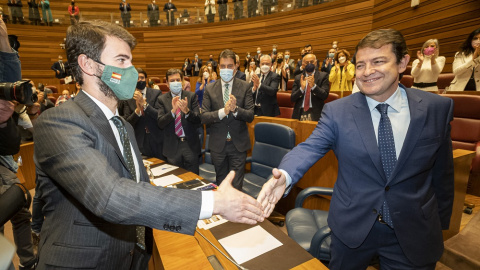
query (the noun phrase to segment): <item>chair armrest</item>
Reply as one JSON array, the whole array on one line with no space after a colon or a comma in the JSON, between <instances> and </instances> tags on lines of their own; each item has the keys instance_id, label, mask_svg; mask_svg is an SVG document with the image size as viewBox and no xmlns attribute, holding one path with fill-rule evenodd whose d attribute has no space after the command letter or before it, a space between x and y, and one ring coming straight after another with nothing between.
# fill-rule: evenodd
<instances>
[{"instance_id":1,"label":"chair armrest","mask_svg":"<svg viewBox=\"0 0 480 270\"><path fill-rule=\"evenodd\" d=\"M246 163L251 163L252 161L252 156L248 156L246 159Z\"/></svg>"},{"instance_id":2,"label":"chair armrest","mask_svg":"<svg viewBox=\"0 0 480 270\"><path fill-rule=\"evenodd\" d=\"M317 258L322 258L321 254L326 255L326 254L321 252L321 247L323 243L326 239L328 237L331 235L331 230L329 226L325 226L321 228L315 233L315 234L312 239L310 247L310 251L309 251L311 255Z\"/></svg>"},{"instance_id":3,"label":"chair armrest","mask_svg":"<svg viewBox=\"0 0 480 270\"><path fill-rule=\"evenodd\" d=\"M319 187L308 187L300 192L297 197L295 201L295 208L302 207L303 205L304 200L309 196L314 195L323 195L332 196L333 194L333 188Z\"/></svg>"},{"instance_id":4,"label":"chair armrest","mask_svg":"<svg viewBox=\"0 0 480 270\"><path fill-rule=\"evenodd\" d=\"M477 142L475 147L476 151L475 157L473 158L471 168L471 172L475 173L480 174L480 142Z\"/></svg>"}]
</instances>

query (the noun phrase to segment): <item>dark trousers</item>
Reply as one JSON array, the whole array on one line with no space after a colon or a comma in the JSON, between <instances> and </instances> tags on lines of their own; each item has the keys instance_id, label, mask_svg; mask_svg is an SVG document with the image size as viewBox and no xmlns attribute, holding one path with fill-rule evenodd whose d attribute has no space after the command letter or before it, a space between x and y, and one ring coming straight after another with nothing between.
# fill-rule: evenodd
<instances>
[{"instance_id":1,"label":"dark trousers","mask_svg":"<svg viewBox=\"0 0 480 270\"><path fill-rule=\"evenodd\" d=\"M207 21L208 23L212 23L214 22L215 14L212 14L211 11L210 12L207 16ZM198 76L198 71L197 74Z\"/></svg>"},{"instance_id":2,"label":"dark trousers","mask_svg":"<svg viewBox=\"0 0 480 270\"><path fill-rule=\"evenodd\" d=\"M243 17L243 12L244 8L243 5L243 1L236 1L234 5L234 12L235 20L240 19Z\"/></svg>"},{"instance_id":3,"label":"dark trousers","mask_svg":"<svg viewBox=\"0 0 480 270\"><path fill-rule=\"evenodd\" d=\"M130 27L130 21L131 15L128 13L123 13L122 11L121 16L123 24L124 27L126 28Z\"/></svg>"},{"instance_id":4,"label":"dark trousers","mask_svg":"<svg viewBox=\"0 0 480 270\"><path fill-rule=\"evenodd\" d=\"M248 18L257 16L256 15L257 7L258 3L257 0L248 0L248 6L247 4L248 10Z\"/></svg>"},{"instance_id":5,"label":"dark trousers","mask_svg":"<svg viewBox=\"0 0 480 270\"><path fill-rule=\"evenodd\" d=\"M37 189L38 185L35 189L35 195L32 201L32 217L31 228L33 232L37 233L37 234L41 232L41 229L43 225L44 219L44 215L42 211L43 207L45 203L41 198L41 190Z\"/></svg>"},{"instance_id":6,"label":"dark trousers","mask_svg":"<svg viewBox=\"0 0 480 270\"><path fill-rule=\"evenodd\" d=\"M219 20L222 21L228 20L227 19L226 17L227 13L227 8L228 8L227 4L220 4L218 8Z\"/></svg>"},{"instance_id":7,"label":"dark trousers","mask_svg":"<svg viewBox=\"0 0 480 270\"><path fill-rule=\"evenodd\" d=\"M211 150L211 156L215 169L217 186L221 184L231 170L235 171L235 177L232 183L233 187L241 191L242 189L244 177L246 156L246 152L239 152L234 145L232 141L228 141L230 142L226 142L224 149L220 152L215 152Z\"/></svg>"},{"instance_id":8,"label":"dark trousers","mask_svg":"<svg viewBox=\"0 0 480 270\"><path fill-rule=\"evenodd\" d=\"M413 265L406 257L399 244L394 230L385 224L382 224L377 220L372 228L365 241L357 248L350 248L342 242L332 233L331 238L331 260L329 264L329 269L334 270L353 270L366 269L372 260L378 256L380 265L381 270L388 270L392 269L399 270L407 269L426 270L435 270L435 263L430 265L422 266Z\"/></svg>"},{"instance_id":9,"label":"dark trousers","mask_svg":"<svg viewBox=\"0 0 480 270\"><path fill-rule=\"evenodd\" d=\"M168 157L166 158L169 163L194 173L198 175L199 173L199 161L198 154L195 154L190 148L187 141L179 141L177 150L174 156ZM199 138L192 138L195 139Z\"/></svg>"},{"instance_id":10,"label":"dark trousers","mask_svg":"<svg viewBox=\"0 0 480 270\"><path fill-rule=\"evenodd\" d=\"M142 145L139 144L142 142L138 142L140 151L144 156L153 157L163 160L166 160L164 156L163 155L163 139L161 143L157 143L157 141L152 137L155 136L151 133L145 133L144 135L144 139ZM160 135L160 138L164 137L163 136L163 131Z\"/></svg>"},{"instance_id":11,"label":"dark trousers","mask_svg":"<svg viewBox=\"0 0 480 270\"><path fill-rule=\"evenodd\" d=\"M271 14L271 5L264 5L263 8L264 15Z\"/></svg>"}]
</instances>

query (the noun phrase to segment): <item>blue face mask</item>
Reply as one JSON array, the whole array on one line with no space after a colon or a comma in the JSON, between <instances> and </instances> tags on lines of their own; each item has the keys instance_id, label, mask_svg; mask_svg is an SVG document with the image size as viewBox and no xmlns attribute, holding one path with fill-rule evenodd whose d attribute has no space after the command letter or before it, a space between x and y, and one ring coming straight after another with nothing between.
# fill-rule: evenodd
<instances>
[{"instance_id":1,"label":"blue face mask","mask_svg":"<svg viewBox=\"0 0 480 270\"><path fill-rule=\"evenodd\" d=\"M134 94L137 83L138 77L138 73L136 69L133 65L127 68L121 68L103 64L104 63L99 63L104 65L104 69L100 79L112 90L119 100L127 100L132 98Z\"/></svg>"},{"instance_id":2,"label":"blue face mask","mask_svg":"<svg viewBox=\"0 0 480 270\"><path fill-rule=\"evenodd\" d=\"M220 75L221 79L225 82L230 82L232 80L233 76L233 69L226 68L224 69L220 69Z\"/></svg>"},{"instance_id":3,"label":"blue face mask","mask_svg":"<svg viewBox=\"0 0 480 270\"><path fill-rule=\"evenodd\" d=\"M284 58L288 60L290 56L291 55L285 55Z\"/></svg>"},{"instance_id":4,"label":"blue face mask","mask_svg":"<svg viewBox=\"0 0 480 270\"><path fill-rule=\"evenodd\" d=\"M170 82L169 85L170 90L173 94L178 95L182 90L182 82Z\"/></svg>"},{"instance_id":5,"label":"blue face mask","mask_svg":"<svg viewBox=\"0 0 480 270\"><path fill-rule=\"evenodd\" d=\"M329 53L329 58L333 58L335 54L333 53Z\"/></svg>"}]
</instances>

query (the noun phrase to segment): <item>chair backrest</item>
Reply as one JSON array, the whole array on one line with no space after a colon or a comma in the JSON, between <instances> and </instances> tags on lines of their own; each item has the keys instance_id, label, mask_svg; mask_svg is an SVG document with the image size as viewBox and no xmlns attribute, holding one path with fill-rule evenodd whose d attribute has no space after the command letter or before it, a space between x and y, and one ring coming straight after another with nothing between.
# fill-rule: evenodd
<instances>
[{"instance_id":1,"label":"chair backrest","mask_svg":"<svg viewBox=\"0 0 480 270\"><path fill-rule=\"evenodd\" d=\"M402 73L405 75L411 75L411 71L412 67L413 66L409 65L405 68L407 69Z\"/></svg>"},{"instance_id":2,"label":"chair backrest","mask_svg":"<svg viewBox=\"0 0 480 270\"><path fill-rule=\"evenodd\" d=\"M295 103L291 102L291 93L285 92L277 92L277 101L280 109L280 113L277 117L290 119L292 117L294 106Z\"/></svg>"},{"instance_id":3,"label":"chair backrest","mask_svg":"<svg viewBox=\"0 0 480 270\"><path fill-rule=\"evenodd\" d=\"M409 75L403 75L402 80L401 78L400 83L404 85L405 87L410 88L413 86L414 79L413 76Z\"/></svg>"},{"instance_id":4,"label":"chair backrest","mask_svg":"<svg viewBox=\"0 0 480 270\"><path fill-rule=\"evenodd\" d=\"M161 82L159 77L150 77L149 79L155 83L156 84L160 83Z\"/></svg>"},{"instance_id":5,"label":"chair backrest","mask_svg":"<svg viewBox=\"0 0 480 270\"><path fill-rule=\"evenodd\" d=\"M454 103L454 119L451 123L451 135L453 147L455 149L462 149L475 151L476 143L480 141L480 96L470 95L444 94L443 96L453 99Z\"/></svg>"},{"instance_id":6,"label":"chair backrest","mask_svg":"<svg viewBox=\"0 0 480 270\"><path fill-rule=\"evenodd\" d=\"M170 91L169 86L168 88L168 84L164 83L158 83L157 86L158 84L159 88L162 92L162 94L163 94Z\"/></svg>"},{"instance_id":7,"label":"chair backrest","mask_svg":"<svg viewBox=\"0 0 480 270\"><path fill-rule=\"evenodd\" d=\"M449 86L452 81L455 77L454 73L447 73L443 74L440 74L437 80L437 85L439 90L442 90Z\"/></svg>"},{"instance_id":8,"label":"chair backrest","mask_svg":"<svg viewBox=\"0 0 480 270\"><path fill-rule=\"evenodd\" d=\"M54 85L46 85L45 88L47 88L51 89L53 93L58 93L58 88Z\"/></svg>"},{"instance_id":9,"label":"chair backrest","mask_svg":"<svg viewBox=\"0 0 480 270\"><path fill-rule=\"evenodd\" d=\"M325 101L325 103L326 103L336 100L340 98L338 94L334 93L329 93L329 95Z\"/></svg>"},{"instance_id":10,"label":"chair backrest","mask_svg":"<svg viewBox=\"0 0 480 270\"><path fill-rule=\"evenodd\" d=\"M287 89L285 90L290 91L293 89L294 79L289 79L287 82Z\"/></svg>"},{"instance_id":11,"label":"chair backrest","mask_svg":"<svg viewBox=\"0 0 480 270\"><path fill-rule=\"evenodd\" d=\"M251 173L255 174L266 179L271 175L272 169L278 167L282 159L295 145L295 134L292 128L280 124L264 122L256 124L254 128L255 137L255 141L252 153Z\"/></svg>"}]
</instances>

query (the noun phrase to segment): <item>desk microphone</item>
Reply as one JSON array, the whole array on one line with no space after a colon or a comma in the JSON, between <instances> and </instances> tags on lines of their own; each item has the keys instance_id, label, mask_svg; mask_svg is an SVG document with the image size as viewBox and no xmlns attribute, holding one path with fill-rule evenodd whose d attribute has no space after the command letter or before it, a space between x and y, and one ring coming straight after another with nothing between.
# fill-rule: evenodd
<instances>
[{"instance_id":1,"label":"desk microphone","mask_svg":"<svg viewBox=\"0 0 480 270\"><path fill-rule=\"evenodd\" d=\"M242 266L236 262L231 258L223 252L214 244L208 239L197 229L196 228L196 232L200 235L212 246L218 251L227 259L235 265L241 270L248 270L248 269Z\"/></svg>"}]
</instances>

